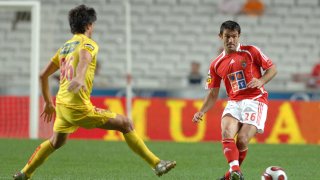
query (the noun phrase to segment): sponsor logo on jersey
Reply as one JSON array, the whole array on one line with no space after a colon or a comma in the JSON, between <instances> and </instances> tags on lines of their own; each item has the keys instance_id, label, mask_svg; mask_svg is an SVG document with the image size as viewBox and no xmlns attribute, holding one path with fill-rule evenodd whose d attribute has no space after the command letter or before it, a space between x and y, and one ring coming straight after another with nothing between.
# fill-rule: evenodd
<instances>
[{"instance_id":1,"label":"sponsor logo on jersey","mask_svg":"<svg viewBox=\"0 0 320 180\"><path fill-rule=\"evenodd\" d=\"M247 84L246 83L244 74L242 70L238 71L237 71L230 74L228 74L228 78L233 91L234 92L245 89L247 88Z\"/></svg>"},{"instance_id":2,"label":"sponsor logo on jersey","mask_svg":"<svg viewBox=\"0 0 320 180\"><path fill-rule=\"evenodd\" d=\"M78 41L73 41L75 42L71 42L64 44L62 48L61 49L60 54L63 55L68 54L74 51L76 47L80 42Z\"/></svg>"}]
</instances>

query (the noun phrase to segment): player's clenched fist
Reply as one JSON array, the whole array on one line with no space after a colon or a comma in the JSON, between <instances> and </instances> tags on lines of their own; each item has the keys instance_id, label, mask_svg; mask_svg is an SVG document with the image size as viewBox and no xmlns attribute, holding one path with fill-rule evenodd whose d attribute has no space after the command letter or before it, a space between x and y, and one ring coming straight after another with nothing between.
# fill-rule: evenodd
<instances>
[{"instance_id":1,"label":"player's clenched fist","mask_svg":"<svg viewBox=\"0 0 320 180\"><path fill-rule=\"evenodd\" d=\"M199 112L195 113L195 114L192 120L194 123L197 123L202 120L202 118L204 114L203 112Z\"/></svg>"}]
</instances>

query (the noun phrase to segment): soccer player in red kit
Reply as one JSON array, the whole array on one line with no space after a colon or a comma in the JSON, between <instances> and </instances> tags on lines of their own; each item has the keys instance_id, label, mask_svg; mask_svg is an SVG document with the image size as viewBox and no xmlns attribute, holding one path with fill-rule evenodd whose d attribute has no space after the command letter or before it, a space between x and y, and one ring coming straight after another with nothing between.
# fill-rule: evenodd
<instances>
[{"instance_id":1,"label":"soccer player in red kit","mask_svg":"<svg viewBox=\"0 0 320 180\"><path fill-rule=\"evenodd\" d=\"M240 166L246 156L248 149L248 144L251 138L257 133L263 132L267 114L268 94L263 85L270 81L276 75L277 71L275 66L269 58L261 52L259 48L251 45L243 45L239 43L241 29L238 23L233 21L227 21L221 24L219 36L223 42L224 50L218 57L211 62L207 80L206 88L209 89L208 93L199 112L196 112L193 118L193 122L197 123L201 121L203 116L215 103L218 97L221 80L224 82L229 99L226 107L222 115L221 126L223 153L230 167L227 173L220 180L242 180L244 178L241 172ZM262 75L261 68L265 71Z\"/></svg>"}]
</instances>

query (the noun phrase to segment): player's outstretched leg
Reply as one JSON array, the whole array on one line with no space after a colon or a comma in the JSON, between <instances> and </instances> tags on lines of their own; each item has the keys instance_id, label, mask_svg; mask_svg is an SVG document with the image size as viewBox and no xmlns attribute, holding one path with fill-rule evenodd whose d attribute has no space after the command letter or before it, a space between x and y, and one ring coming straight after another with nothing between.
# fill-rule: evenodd
<instances>
[{"instance_id":1,"label":"player's outstretched leg","mask_svg":"<svg viewBox=\"0 0 320 180\"><path fill-rule=\"evenodd\" d=\"M135 130L134 130L132 121L128 118L122 115L117 115L113 118L109 118L107 122L98 128L113 130L117 130L123 133L126 142L131 149L133 151L142 158L151 166L154 171L156 175L160 176L168 172L173 168L175 167L176 163L175 161L167 161L161 160L154 154L153 154L145 144L143 140L139 137Z\"/></svg>"},{"instance_id":2,"label":"player's outstretched leg","mask_svg":"<svg viewBox=\"0 0 320 180\"><path fill-rule=\"evenodd\" d=\"M35 171L52 153L63 145L65 144L68 134L64 133L56 133L55 131L50 140L45 141L37 147L33 154L27 163L21 171L17 173L13 176L14 180L23 180L31 178L31 177Z\"/></svg>"},{"instance_id":3,"label":"player's outstretched leg","mask_svg":"<svg viewBox=\"0 0 320 180\"><path fill-rule=\"evenodd\" d=\"M134 129L131 132L124 134L125 139L129 147L137 154L141 157L153 168L156 175L159 176L160 176L168 172L177 165L175 161L169 161L161 160L155 155L150 151L143 141L137 134Z\"/></svg>"},{"instance_id":4,"label":"player's outstretched leg","mask_svg":"<svg viewBox=\"0 0 320 180\"><path fill-rule=\"evenodd\" d=\"M29 179L32 175L36 168L40 166L47 158L50 154L54 152L55 149L53 147L49 140L45 141L37 147L33 154L30 158L28 162L22 170L13 176L15 180L18 180Z\"/></svg>"}]
</instances>

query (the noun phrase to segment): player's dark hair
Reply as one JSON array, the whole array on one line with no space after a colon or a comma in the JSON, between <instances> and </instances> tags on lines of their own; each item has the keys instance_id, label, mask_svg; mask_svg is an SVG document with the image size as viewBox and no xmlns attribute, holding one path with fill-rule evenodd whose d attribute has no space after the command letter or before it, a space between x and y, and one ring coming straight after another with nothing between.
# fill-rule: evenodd
<instances>
[{"instance_id":1,"label":"player's dark hair","mask_svg":"<svg viewBox=\"0 0 320 180\"><path fill-rule=\"evenodd\" d=\"M87 25L89 25L95 22L97 19L95 10L92 8L82 4L70 10L69 13L68 20L69 18L69 24L71 29L71 33L75 34L80 33L82 34L85 33Z\"/></svg>"},{"instance_id":2,"label":"player's dark hair","mask_svg":"<svg viewBox=\"0 0 320 180\"><path fill-rule=\"evenodd\" d=\"M222 35L224 30L226 29L234 31L234 30L238 31L239 35L241 33L241 29L239 24L238 23L234 21L229 20L224 22L223 22L220 28L220 35Z\"/></svg>"}]
</instances>

